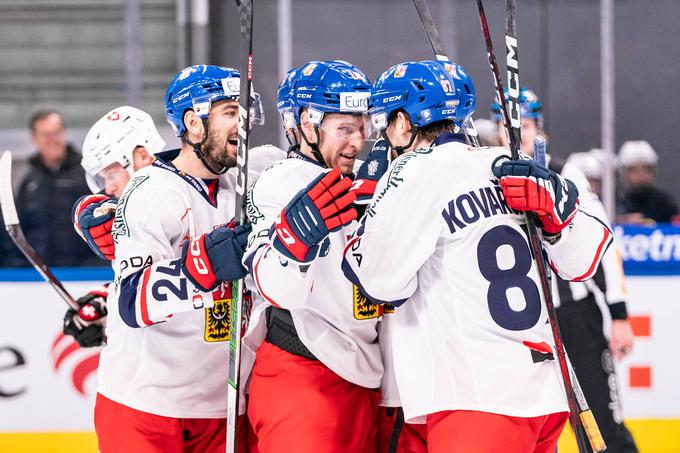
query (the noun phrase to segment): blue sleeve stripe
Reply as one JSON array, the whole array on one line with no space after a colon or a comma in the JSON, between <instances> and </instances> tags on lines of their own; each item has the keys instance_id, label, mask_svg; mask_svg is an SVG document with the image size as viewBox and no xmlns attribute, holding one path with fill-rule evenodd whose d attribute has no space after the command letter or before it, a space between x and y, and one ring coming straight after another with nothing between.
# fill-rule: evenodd
<instances>
[{"instance_id":1,"label":"blue sleeve stripe","mask_svg":"<svg viewBox=\"0 0 680 453\"><path fill-rule=\"evenodd\" d=\"M394 301L384 301L371 296L365 289L361 283L358 277L353 270L345 258L344 257L341 265L343 273L348 280L357 286L362 293L371 303L376 304L390 304L397 307L403 304L407 299L401 299Z\"/></svg>"},{"instance_id":2,"label":"blue sleeve stripe","mask_svg":"<svg viewBox=\"0 0 680 453\"><path fill-rule=\"evenodd\" d=\"M137 290L140 278L142 276L144 269L142 269L128 276L122 280L120 293L118 303L118 308L121 319L129 326L135 328L141 327L137 322L136 303Z\"/></svg>"}]
</instances>

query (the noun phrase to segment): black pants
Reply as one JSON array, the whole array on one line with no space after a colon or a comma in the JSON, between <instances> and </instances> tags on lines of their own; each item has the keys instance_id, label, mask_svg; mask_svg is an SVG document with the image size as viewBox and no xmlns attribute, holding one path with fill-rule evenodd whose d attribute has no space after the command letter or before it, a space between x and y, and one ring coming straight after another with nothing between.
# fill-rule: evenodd
<instances>
[{"instance_id":1,"label":"black pants","mask_svg":"<svg viewBox=\"0 0 680 453\"><path fill-rule=\"evenodd\" d=\"M613 358L602 326L603 320L601 312L595 301L594 297L591 293L588 298L557 307L558 320L564 344L580 384L607 446L607 453L638 453L637 448L630 432L624 425L618 383L613 364Z\"/></svg>"}]
</instances>

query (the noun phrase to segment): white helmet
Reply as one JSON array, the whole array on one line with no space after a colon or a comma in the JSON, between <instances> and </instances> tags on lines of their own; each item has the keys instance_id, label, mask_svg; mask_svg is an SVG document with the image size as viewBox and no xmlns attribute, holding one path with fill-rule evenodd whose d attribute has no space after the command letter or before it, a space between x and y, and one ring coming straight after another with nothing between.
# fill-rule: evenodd
<instances>
[{"instance_id":1,"label":"white helmet","mask_svg":"<svg viewBox=\"0 0 680 453\"><path fill-rule=\"evenodd\" d=\"M129 106L122 106L107 113L92 126L88 132L83 143L81 164L86 173L86 179L89 187L93 193L99 192L104 189L104 180L97 174L112 163L119 163L132 175L134 171L133 166L133 151L138 146L143 146L152 154L160 153L166 144L159 134L150 115L143 111Z\"/></svg>"},{"instance_id":2,"label":"white helmet","mask_svg":"<svg viewBox=\"0 0 680 453\"><path fill-rule=\"evenodd\" d=\"M588 179L601 179L601 164L592 152L596 150L592 150L588 152L579 152L570 154L566 162L573 165L580 169Z\"/></svg>"},{"instance_id":3,"label":"white helmet","mask_svg":"<svg viewBox=\"0 0 680 453\"><path fill-rule=\"evenodd\" d=\"M656 166L658 159L658 155L647 141L640 140L638 141L628 141L623 144L618 154L619 163L624 167L643 165Z\"/></svg>"}]
</instances>

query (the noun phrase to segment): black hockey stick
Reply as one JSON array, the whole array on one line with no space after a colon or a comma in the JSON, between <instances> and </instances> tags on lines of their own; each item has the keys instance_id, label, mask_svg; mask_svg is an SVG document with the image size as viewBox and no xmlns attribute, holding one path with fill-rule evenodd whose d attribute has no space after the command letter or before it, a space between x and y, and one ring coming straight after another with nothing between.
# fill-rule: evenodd
<instances>
[{"instance_id":1,"label":"black hockey stick","mask_svg":"<svg viewBox=\"0 0 680 453\"><path fill-rule=\"evenodd\" d=\"M441 41L436 25L433 19L428 6L425 0L412 0L416 9L429 41L437 60L447 62L451 61L446 52ZM468 141L474 146L479 148L479 139L472 118L470 118L470 128L463 128Z\"/></svg>"},{"instance_id":2,"label":"black hockey stick","mask_svg":"<svg viewBox=\"0 0 680 453\"><path fill-rule=\"evenodd\" d=\"M252 44L253 0L235 0L239 10L241 36L240 63L239 124L238 128L237 173L235 201L235 218L242 224L246 223L246 202L248 151L248 144L250 124L252 77ZM229 368L227 400L227 453L237 453L237 425L239 404L240 366L242 340L241 335L245 309L244 298L244 279L231 281L232 289L232 295L230 319L230 335Z\"/></svg>"},{"instance_id":3,"label":"black hockey stick","mask_svg":"<svg viewBox=\"0 0 680 453\"><path fill-rule=\"evenodd\" d=\"M506 0L507 27L506 41L509 77L517 92L513 109L514 125L505 100L503 86L495 56L485 13L483 7L482 0L477 0L478 11L487 49L487 54L504 123L508 136L512 159L519 160L519 148L521 141L519 103L519 72L514 18L515 0ZM530 248L537 265L541 286L542 293L545 301L559 365L570 411L569 416L576 435L579 451L584 452L585 442L578 428L582 426L580 418L568 363L557 320L552 296L547 267L542 252L542 248L533 215L526 215L527 229L529 238ZM591 418L593 413L588 413Z\"/></svg>"},{"instance_id":4,"label":"black hockey stick","mask_svg":"<svg viewBox=\"0 0 680 453\"><path fill-rule=\"evenodd\" d=\"M0 206L2 213L6 230L12 240L27 259L43 278L59 295L69 306L77 312L80 308L76 301L57 278L53 274L50 269L28 242L22 230L18 217L15 204L11 182L11 174L12 158L11 151L5 151L0 159Z\"/></svg>"}]
</instances>

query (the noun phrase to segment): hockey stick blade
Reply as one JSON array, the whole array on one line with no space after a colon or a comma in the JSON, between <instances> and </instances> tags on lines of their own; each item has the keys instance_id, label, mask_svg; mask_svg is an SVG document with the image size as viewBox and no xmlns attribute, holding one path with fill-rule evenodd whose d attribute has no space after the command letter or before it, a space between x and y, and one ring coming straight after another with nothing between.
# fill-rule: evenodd
<instances>
[{"instance_id":1,"label":"hockey stick blade","mask_svg":"<svg viewBox=\"0 0 680 453\"><path fill-rule=\"evenodd\" d=\"M14 199L11 181L11 176L12 156L11 151L6 150L0 158L0 208L3 216L5 227L11 239L27 259L43 278L46 282L50 284L63 300L73 309L78 311L80 307L70 293L65 289L61 283L52 273L49 267L43 262L41 258L28 242L24 235L20 225Z\"/></svg>"}]
</instances>

